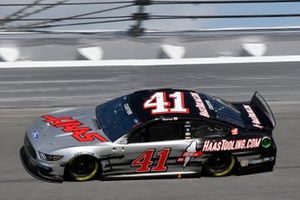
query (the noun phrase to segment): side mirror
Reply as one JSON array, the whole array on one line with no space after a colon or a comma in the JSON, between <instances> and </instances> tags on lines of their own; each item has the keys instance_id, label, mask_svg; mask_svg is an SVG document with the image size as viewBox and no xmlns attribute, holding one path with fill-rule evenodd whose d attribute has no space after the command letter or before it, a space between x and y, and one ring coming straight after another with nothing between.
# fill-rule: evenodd
<instances>
[{"instance_id":1,"label":"side mirror","mask_svg":"<svg viewBox=\"0 0 300 200\"><path fill-rule=\"evenodd\" d=\"M128 139L126 138L121 138L118 142L118 144L127 144L128 143Z\"/></svg>"}]
</instances>

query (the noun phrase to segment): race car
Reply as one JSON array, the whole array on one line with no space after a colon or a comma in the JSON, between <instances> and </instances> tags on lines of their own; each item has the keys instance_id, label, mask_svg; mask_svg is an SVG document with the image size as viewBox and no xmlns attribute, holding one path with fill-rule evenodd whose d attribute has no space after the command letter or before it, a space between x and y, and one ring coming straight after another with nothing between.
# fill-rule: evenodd
<instances>
[{"instance_id":1,"label":"race car","mask_svg":"<svg viewBox=\"0 0 300 200\"><path fill-rule=\"evenodd\" d=\"M43 115L37 119L26 131L24 145L20 150L21 160L26 170L33 176L42 180L55 181L71 180L76 181L85 181L93 179L120 178L183 177L207 175L217 177L232 174L246 173L260 171L272 171L276 160L276 145L272 136L272 131L276 124L275 119L269 106L257 91L249 102L228 102L219 98L189 90L175 89L153 89L139 91L119 97L97 106L91 107L68 108Z\"/></svg>"}]
</instances>

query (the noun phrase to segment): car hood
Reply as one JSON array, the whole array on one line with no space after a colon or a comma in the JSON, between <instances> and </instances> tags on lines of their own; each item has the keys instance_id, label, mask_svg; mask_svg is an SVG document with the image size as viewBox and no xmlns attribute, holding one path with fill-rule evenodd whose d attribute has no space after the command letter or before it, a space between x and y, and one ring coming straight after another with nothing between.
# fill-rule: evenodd
<instances>
[{"instance_id":1,"label":"car hood","mask_svg":"<svg viewBox=\"0 0 300 200\"><path fill-rule=\"evenodd\" d=\"M44 115L40 117L28 128L26 132L27 136L36 150L41 151L45 153L60 149L71 147L84 146L90 146L101 145L101 144L109 141L108 137L106 136L97 124L95 113L95 107L82 107L78 108L71 108L60 110L50 113ZM84 135L83 137L81 133L89 135L95 135L87 139Z\"/></svg>"}]
</instances>

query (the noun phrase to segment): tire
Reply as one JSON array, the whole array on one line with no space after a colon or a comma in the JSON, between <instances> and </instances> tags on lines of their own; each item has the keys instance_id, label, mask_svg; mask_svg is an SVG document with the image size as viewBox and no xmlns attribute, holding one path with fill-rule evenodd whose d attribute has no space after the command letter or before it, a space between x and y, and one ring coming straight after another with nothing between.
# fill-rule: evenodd
<instances>
[{"instance_id":1,"label":"tire","mask_svg":"<svg viewBox=\"0 0 300 200\"><path fill-rule=\"evenodd\" d=\"M100 170L99 169L99 163L96 158L92 157L93 156L81 155L71 160L68 165L68 174L70 179L71 177L71 180L78 181L87 181L92 179L96 177Z\"/></svg>"},{"instance_id":2,"label":"tire","mask_svg":"<svg viewBox=\"0 0 300 200\"><path fill-rule=\"evenodd\" d=\"M217 177L225 176L230 174L234 168L236 160L235 159L233 155L229 153L216 153L218 154L214 154L210 157L208 159L205 165L206 170L210 176L211 175Z\"/></svg>"}]
</instances>

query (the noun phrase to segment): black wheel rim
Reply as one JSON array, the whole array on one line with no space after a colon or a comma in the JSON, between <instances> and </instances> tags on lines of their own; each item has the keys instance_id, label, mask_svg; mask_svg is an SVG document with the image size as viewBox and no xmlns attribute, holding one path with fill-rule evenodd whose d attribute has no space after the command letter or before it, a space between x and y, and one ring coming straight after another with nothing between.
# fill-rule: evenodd
<instances>
[{"instance_id":1,"label":"black wheel rim","mask_svg":"<svg viewBox=\"0 0 300 200\"><path fill-rule=\"evenodd\" d=\"M207 163L208 167L215 172L221 172L227 169L230 164L231 160L230 156L225 154L216 154L212 156L211 156Z\"/></svg>"},{"instance_id":2,"label":"black wheel rim","mask_svg":"<svg viewBox=\"0 0 300 200\"><path fill-rule=\"evenodd\" d=\"M84 156L76 158L76 159L72 162L70 166L71 170L71 172L75 175L80 177L82 176L84 177L89 175L95 170L96 164L94 159L90 157L82 157Z\"/></svg>"}]
</instances>

